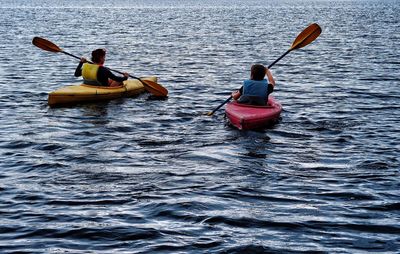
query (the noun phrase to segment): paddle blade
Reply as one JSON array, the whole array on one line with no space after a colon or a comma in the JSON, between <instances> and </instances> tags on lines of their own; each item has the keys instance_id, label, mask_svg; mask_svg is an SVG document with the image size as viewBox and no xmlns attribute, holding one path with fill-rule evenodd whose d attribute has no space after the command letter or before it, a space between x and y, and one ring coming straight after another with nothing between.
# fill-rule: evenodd
<instances>
[{"instance_id":1,"label":"paddle blade","mask_svg":"<svg viewBox=\"0 0 400 254\"><path fill-rule=\"evenodd\" d=\"M149 80L145 80L141 79L140 80L143 84L146 90L150 93L155 96L162 97L166 97L168 94L168 90L161 85L155 82Z\"/></svg>"},{"instance_id":2,"label":"paddle blade","mask_svg":"<svg viewBox=\"0 0 400 254\"><path fill-rule=\"evenodd\" d=\"M38 37L34 37L32 41L33 45L34 45L42 49L47 51L54 52L59 53L57 52L62 52L62 49L58 47L58 46L51 42L45 39Z\"/></svg>"},{"instance_id":3,"label":"paddle blade","mask_svg":"<svg viewBox=\"0 0 400 254\"><path fill-rule=\"evenodd\" d=\"M321 28L318 24L314 23L313 23L301 32L296 38L292 45L290 50L298 49L303 47L309 44L317 38L321 33Z\"/></svg>"}]
</instances>

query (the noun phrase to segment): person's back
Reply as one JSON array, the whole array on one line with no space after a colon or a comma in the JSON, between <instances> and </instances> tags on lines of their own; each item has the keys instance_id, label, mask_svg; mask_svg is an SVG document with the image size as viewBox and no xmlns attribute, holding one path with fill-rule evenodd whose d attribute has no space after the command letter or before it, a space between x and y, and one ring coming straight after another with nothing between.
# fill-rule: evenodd
<instances>
[{"instance_id":1,"label":"person's back","mask_svg":"<svg viewBox=\"0 0 400 254\"><path fill-rule=\"evenodd\" d=\"M99 74L102 73L101 68L102 66L98 64L85 62L82 66L81 69L81 74L83 78L84 82L84 84L102 86L108 86L108 79L105 80L105 83L103 79L99 78Z\"/></svg>"},{"instance_id":2,"label":"person's back","mask_svg":"<svg viewBox=\"0 0 400 254\"><path fill-rule=\"evenodd\" d=\"M273 92L273 90L275 83L274 79L271 73L267 68L260 64L256 64L251 67L251 72L250 79L244 81L241 89L236 93L231 94L235 100L236 98L239 103L255 105L266 105L268 101L268 95ZM264 78L267 73L268 81Z\"/></svg>"}]
</instances>

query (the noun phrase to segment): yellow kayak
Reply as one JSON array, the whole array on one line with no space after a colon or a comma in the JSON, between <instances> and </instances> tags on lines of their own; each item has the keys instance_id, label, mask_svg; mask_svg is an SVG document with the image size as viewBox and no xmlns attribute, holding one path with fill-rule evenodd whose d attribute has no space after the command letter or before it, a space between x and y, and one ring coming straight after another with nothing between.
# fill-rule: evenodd
<instances>
[{"instance_id":1,"label":"yellow kayak","mask_svg":"<svg viewBox=\"0 0 400 254\"><path fill-rule=\"evenodd\" d=\"M85 84L73 85L62 87L54 91L49 93L48 100L48 106L57 106L67 104L72 104L77 103L98 101L105 100L110 100L123 97L129 97L137 95L146 91L142 83L139 80L133 79L122 82L125 84L123 86L115 87L94 86ZM151 76L153 77L145 77L140 79L157 82L157 77Z\"/></svg>"}]
</instances>

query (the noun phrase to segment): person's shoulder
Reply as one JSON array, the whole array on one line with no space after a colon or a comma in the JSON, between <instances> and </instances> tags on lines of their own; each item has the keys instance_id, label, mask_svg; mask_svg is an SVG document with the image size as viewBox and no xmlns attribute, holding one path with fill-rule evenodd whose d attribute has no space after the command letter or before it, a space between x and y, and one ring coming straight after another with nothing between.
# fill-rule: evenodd
<instances>
[{"instance_id":1,"label":"person's shoulder","mask_svg":"<svg viewBox=\"0 0 400 254\"><path fill-rule=\"evenodd\" d=\"M105 72L109 72L111 71L107 68L101 65L99 67L99 71Z\"/></svg>"}]
</instances>

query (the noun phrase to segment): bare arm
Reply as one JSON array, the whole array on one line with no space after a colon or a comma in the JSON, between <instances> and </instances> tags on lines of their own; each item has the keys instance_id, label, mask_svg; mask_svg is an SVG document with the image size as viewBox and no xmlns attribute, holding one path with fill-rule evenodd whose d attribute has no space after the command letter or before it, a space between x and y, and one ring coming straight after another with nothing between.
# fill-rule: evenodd
<instances>
[{"instance_id":1,"label":"bare arm","mask_svg":"<svg viewBox=\"0 0 400 254\"><path fill-rule=\"evenodd\" d=\"M268 78L268 82L273 86L275 86L275 81L270 70L267 68L266 70L266 74Z\"/></svg>"}]
</instances>

